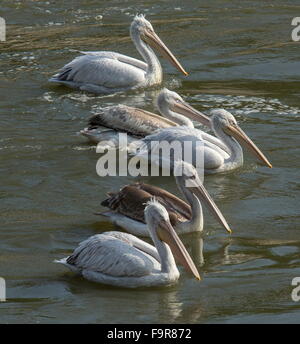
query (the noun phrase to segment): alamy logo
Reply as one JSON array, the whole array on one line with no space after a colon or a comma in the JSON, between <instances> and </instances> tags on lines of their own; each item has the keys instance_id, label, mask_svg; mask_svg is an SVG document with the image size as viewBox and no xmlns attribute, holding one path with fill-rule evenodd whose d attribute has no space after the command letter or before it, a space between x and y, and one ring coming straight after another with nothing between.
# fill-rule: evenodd
<instances>
[{"instance_id":1,"label":"alamy logo","mask_svg":"<svg viewBox=\"0 0 300 344\"><path fill-rule=\"evenodd\" d=\"M299 41L300 41L300 17L294 17L292 20L291 24L292 26L296 26L292 31L291 36L292 40L296 42Z\"/></svg>"},{"instance_id":2,"label":"alamy logo","mask_svg":"<svg viewBox=\"0 0 300 344\"><path fill-rule=\"evenodd\" d=\"M6 41L6 22L4 18L0 17L0 41Z\"/></svg>"},{"instance_id":3,"label":"alamy logo","mask_svg":"<svg viewBox=\"0 0 300 344\"><path fill-rule=\"evenodd\" d=\"M130 141L126 133L119 133L115 140L108 140L100 141L97 146L96 152L103 155L98 159L96 167L97 174L101 177L108 176L131 176L135 177L140 176L169 176L173 175L180 176L187 172L176 167L179 161L184 161L194 166L197 171L199 177L199 181L203 182L204 178L204 146L203 141L187 141L182 142L178 140L164 141L151 141L146 144L143 140ZM187 180L185 186L194 186L194 180L191 185L187 185L191 181Z\"/></svg>"},{"instance_id":4,"label":"alamy logo","mask_svg":"<svg viewBox=\"0 0 300 344\"><path fill-rule=\"evenodd\" d=\"M296 277L294 278L293 278L292 282L292 286L295 286L295 288L293 288L291 295L292 300L295 302L296 302L300 301L300 277Z\"/></svg>"},{"instance_id":5,"label":"alamy logo","mask_svg":"<svg viewBox=\"0 0 300 344\"><path fill-rule=\"evenodd\" d=\"M0 277L0 302L5 302L6 300L6 283L4 278Z\"/></svg>"}]
</instances>

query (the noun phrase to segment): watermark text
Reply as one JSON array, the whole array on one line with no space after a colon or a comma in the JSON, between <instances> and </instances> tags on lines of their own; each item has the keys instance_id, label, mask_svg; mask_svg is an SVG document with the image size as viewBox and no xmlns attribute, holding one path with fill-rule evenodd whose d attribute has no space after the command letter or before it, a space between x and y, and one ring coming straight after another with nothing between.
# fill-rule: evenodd
<instances>
[{"instance_id":1,"label":"watermark text","mask_svg":"<svg viewBox=\"0 0 300 344\"><path fill-rule=\"evenodd\" d=\"M0 41L2 42L6 41L6 22L4 18L0 17Z\"/></svg>"},{"instance_id":2,"label":"watermark text","mask_svg":"<svg viewBox=\"0 0 300 344\"><path fill-rule=\"evenodd\" d=\"M5 302L6 300L6 283L4 278L0 277L0 302Z\"/></svg>"},{"instance_id":3,"label":"watermark text","mask_svg":"<svg viewBox=\"0 0 300 344\"><path fill-rule=\"evenodd\" d=\"M292 286L296 286L297 287L293 289L291 295L292 300L295 302L296 302L300 301L300 277L296 277L294 278L293 278L292 282Z\"/></svg>"},{"instance_id":4,"label":"watermark text","mask_svg":"<svg viewBox=\"0 0 300 344\"><path fill-rule=\"evenodd\" d=\"M292 20L291 24L292 26L296 26L292 31L291 36L292 40L296 42L300 41L300 17L294 17Z\"/></svg>"}]
</instances>

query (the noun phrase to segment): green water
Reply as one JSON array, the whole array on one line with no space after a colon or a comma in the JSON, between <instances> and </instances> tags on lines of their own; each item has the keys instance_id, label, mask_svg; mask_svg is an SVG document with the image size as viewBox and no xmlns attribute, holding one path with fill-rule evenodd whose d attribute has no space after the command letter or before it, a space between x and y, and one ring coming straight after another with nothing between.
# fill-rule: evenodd
<instances>
[{"instance_id":1,"label":"green water","mask_svg":"<svg viewBox=\"0 0 300 344\"><path fill-rule=\"evenodd\" d=\"M0 15L7 21L7 41L0 44L0 134L1 184L0 275L7 280L7 302L0 303L0 323L225 323L300 322L299 304L291 300L292 279L300 275L299 180L299 54L300 42L291 41L291 20L300 13L295 1L144 1L142 5L139 1L19 1L1 0ZM95 107L121 103L154 111L153 100L159 89L107 96L97 96L47 84L47 79L61 67L77 55L72 49L117 51L135 57L139 57L128 35L130 22L136 13L144 13L152 23L156 31L191 75L183 77L163 59L164 85L182 95L191 105L203 111L222 106L233 113L243 129L265 153L273 165L273 170L262 166L247 153L243 167L228 174L211 176L205 179L206 186L235 232L229 237L209 215L205 212L204 262L201 266L200 239L195 233L182 238L192 250L203 280L198 283L183 271L179 283L171 288L132 291L93 284L75 276L51 262L66 255L81 241L94 234L115 228L110 224L102 221L92 213L101 210L100 203L106 192L119 189L122 185L137 180L130 177L98 177L95 168L98 157L93 146L76 133L86 125L91 112ZM178 194L173 177L149 178L143 180Z\"/></svg>"}]
</instances>

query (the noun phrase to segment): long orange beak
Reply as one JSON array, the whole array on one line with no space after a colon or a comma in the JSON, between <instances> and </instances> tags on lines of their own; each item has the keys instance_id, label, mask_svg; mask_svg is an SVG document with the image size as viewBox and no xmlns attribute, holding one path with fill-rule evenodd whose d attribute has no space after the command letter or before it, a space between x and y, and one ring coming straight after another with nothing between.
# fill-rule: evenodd
<instances>
[{"instance_id":1,"label":"long orange beak","mask_svg":"<svg viewBox=\"0 0 300 344\"><path fill-rule=\"evenodd\" d=\"M254 143L238 125L230 125L225 128L225 130L228 134L233 136L236 139L243 145L254 155L260 160L267 166L272 169L272 165L261 151Z\"/></svg>"},{"instance_id":2,"label":"long orange beak","mask_svg":"<svg viewBox=\"0 0 300 344\"><path fill-rule=\"evenodd\" d=\"M153 30L146 30L141 37L142 39L152 47L156 49L176 68L185 75L187 76L188 74L179 62L167 47Z\"/></svg>"},{"instance_id":3,"label":"long orange beak","mask_svg":"<svg viewBox=\"0 0 300 344\"><path fill-rule=\"evenodd\" d=\"M189 118L189 119L197 121L210 128L211 128L211 122L209 117L205 115L201 112L195 109L187 103L185 102L178 102L173 105L173 109L174 111L183 115Z\"/></svg>"},{"instance_id":4,"label":"long orange beak","mask_svg":"<svg viewBox=\"0 0 300 344\"><path fill-rule=\"evenodd\" d=\"M201 279L198 271L192 259L172 226L169 221L161 221L157 230L158 238L163 241L169 245L171 250L178 261L178 262L182 264L188 272L192 273L197 280Z\"/></svg>"},{"instance_id":5,"label":"long orange beak","mask_svg":"<svg viewBox=\"0 0 300 344\"><path fill-rule=\"evenodd\" d=\"M225 228L227 232L231 234L233 232L232 231L222 213L204 186L201 182L199 178L198 180L192 180L188 182L191 183L195 184L195 186L190 184L189 188L198 198L201 202L203 202L208 209L221 225Z\"/></svg>"}]
</instances>

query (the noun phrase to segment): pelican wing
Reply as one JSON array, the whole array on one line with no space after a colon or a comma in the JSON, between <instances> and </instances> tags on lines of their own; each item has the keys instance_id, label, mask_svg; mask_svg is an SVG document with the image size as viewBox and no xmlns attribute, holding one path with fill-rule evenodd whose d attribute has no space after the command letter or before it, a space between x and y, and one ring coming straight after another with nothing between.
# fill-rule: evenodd
<instances>
[{"instance_id":1,"label":"pelican wing","mask_svg":"<svg viewBox=\"0 0 300 344\"><path fill-rule=\"evenodd\" d=\"M211 135L205 132L202 132L202 137L207 143L211 143L215 150L221 154L224 158L228 158L230 155L230 151L228 147L218 138Z\"/></svg>"},{"instance_id":2,"label":"pelican wing","mask_svg":"<svg viewBox=\"0 0 300 344\"><path fill-rule=\"evenodd\" d=\"M127 185L118 192L116 193L109 193L109 197L100 204L111 209L121 214L129 217L138 221L145 223L144 214L145 203L146 203L151 199L151 195L148 193L138 189L133 185Z\"/></svg>"},{"instance_id":3,"label":"pelican wing","mask_svg":"<svg viewBox=\"0 0 300 344\"><path fill-rule=\"evenodd\" d=\"M118 277L139 277L149 275L153 270L158 268L157 261L151 256L132 246L129 240L121 239L113 236L108 233L95 235L80 243L78 247L74 250L73 254L68 257L66 261L69 265L74 265L77 269L98 272L111 276Z\"/></svg>"},{"instance_id":4,"label":"pelican wing","mask_svg":"<svg viewBox=\"0 0 300 344\"><path fill-rule=\"evenodd\" d=\"M116 231L112 231L108 232L105 232L101 234L106 234L116 238L123 241L144 252L150 255L154 258L159 262L160 258L158 254L157 249L152 245L143 240L140 239L134 235L127 233Z\"/></svg>"},{"instance_id":5,"label":"pelican wing","mask_svg":"<svg viewBox=\"0 0 300 344\"><path fill-rule=\"evenodd\" d=\"M198 129L185 126L178 126L176 127L172 127L166 128L145 137L142 141L147 144L151 143L152 141L157 142L166 141L170 143L175 140L179 140L184 141L184 140L193 141L197 140L198 141L203 141L202 136L202 132Z\"/></svg>"},{"instance_id":6,"label":"pelican wing","mask_svg":"<svg viewBox=\"0 0 300 344\"><path fill-rule=\"evenodd\" d=\"M102 109L96 114L89 119L89 129L96 128L94 127L102 126L114 129L118 131L123 131L129 134L143 137L152 133L156 130L161 128L165 128L173 126L176 126L176 123L169 120L160 116L138 108L130 107L123 105L118 105L114 106L106 107Z\"/></svg>"},{"instance_id":7,"label":"pelican wing","mask_svg":"<svg viewBox=\"0 0 300 344\"><path fill-rule=\"evenodd\" d=\"M196 149L199 147L199 153L203 147L204 156L204 163L205 171L208 172L211 170L219 168L223 163L228 154L216 145L202 138L202 131L195 128L191 128L186 126L179 126L177 127L173 127L162 129L148 136L137 142L132 142L129 146L128 151L132 154L136 155L142 158L144 157L148 157L150 152L153 160L161 161L162 159L160 147L160 142L165 141L169 143L176 141L180 142L183 144L188 142L191 144L192 148L191 156L194 163ZM137 151L137 154L133 153ZM172 156L171 158L171 164L172 162Z\"/></svg>"},{"instance_id":8,"label":"pelican wing","mask_svg":"<svg viewBox=\"0 0 300 344\"><path fill-rule=\"evenodd\" d=\"M135 86L144 81L145 75L145 71L137 66L120 61L114 54L108 55L93 55L90 54L86 55L82 55L77 57L63 67L60 72L50 79L50 81L57 82L71 82L77 85L95 85L107 88L126 88Z\"/></svg>"},{"instance_id":9,"label":"pelican wing","mask_svg":"<svg viewBox=\"0 0 300 344\"><path fill-rule=\"evenodd\" d=\"M137 183L135 184L127 185L122 188L118 193L109 193L109 197L100 204L111 209L121 214L138 221L145 223L144 210L147 202L155 196L158 201L165 207L168 212L170 219L172 225L174 226L179 221L184 221L187 219L181 214L184 212L177 212L176 207L171 203L176 199L183 202L173 195L173 197L169 196L165 200L164 195L168 194L163 189L160 193L157 188L153 195L151 192L151 187L149 186L146 192L147 186L144 191L142 184ZM188 205L185 206L189 207Z\"/></svg>"},{"instance_id":10,"label":"pelican wing","mask_svg":"<svg viewBox=\"0 0 300 344\"><path fill-rule=\"evenodd\" d=\"M173 127L165 128L155 132L152 134L147 136L140 140L129 145L128 150L130 153L141 157L145 156L148 157L150 152L152 159L157 161L161 159L161 155L160 142L166 142L171 143L175 141L181 142L183 144L186 142L192 143L192 148L194 148L196 143L204 143L201 135L201 131L197 130L197 129L185 126L179 126Z\"/></svg>"},{"instance_id":11,"label":"pelican wing","mask_svg":"<svg viewBox=\"0 0 300 344\"><path fill-rule=\"evenodd\" d=\"M162 199L164 200L164 204L166 204L168 209L180 214L185 220L187 220L191 219L192 214L191 209L191 207L184 201L179 198L173 194L161 188L151 185L143 183L137 183L138 187L142 190L147 192L153 196L157 198Z\"/></svg>"},{"instance_id":12,"label":"pelican wing","mask_svg":"<svg viewBox=\"0 0 300 344\"><path fill-rule=\"evenodd\" d=\"M140 60L121 54L114 52L105 51L95 52L88 52L80 51L81 54L86 55L98 56L103 58L104 57L116 59L120 61L121 62L134 66L141 69L145 71L147 70L147 64L144 62Z\"/></svg>"},{"instance_id":13,"label":"pelican wing","mask_svg":"<svg viewBox=\"0 0 300 344\"><path fill-rule=\"evenodd\" d=\"M198 129L185 126L179 126L175 127L171 127L165 128L159 131L147 136L142 140L144 144L149 145L152 141L157 142L166 141L170 143L177 140L184 142L190 141L193 142L199 141L197 142L202 142L207 147L214 149L224 157L229 157L228 149L221 140L205 132Z\"/></svg>"}]
</instances>

